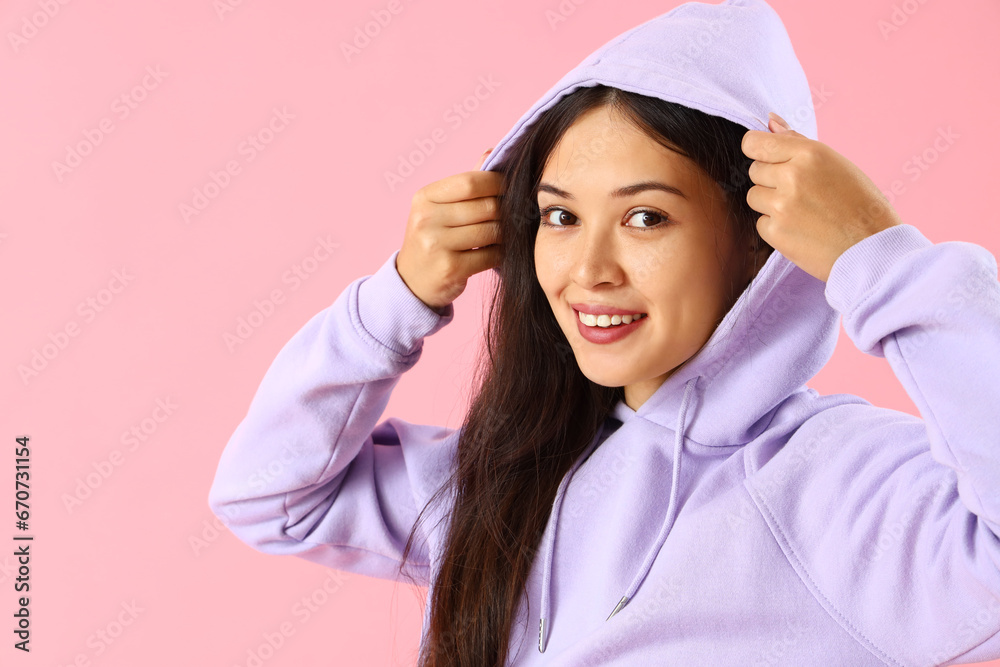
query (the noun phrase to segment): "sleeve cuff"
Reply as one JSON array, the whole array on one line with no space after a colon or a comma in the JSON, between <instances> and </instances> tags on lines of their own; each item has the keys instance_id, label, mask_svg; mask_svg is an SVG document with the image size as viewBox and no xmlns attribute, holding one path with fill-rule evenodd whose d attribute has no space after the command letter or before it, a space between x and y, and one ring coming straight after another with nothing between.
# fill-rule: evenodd
<instances>
[{"instance_id":1,"label":"sleeve cuff","mask_svg":"<svg viewBox=\"0 0 1000 667\"><path fill-rule=\"evenodd\" d=\"M434 333L451 321L454 315L454 304L449 304L439 313L420 300L405 284L397 271L395 263L400 250L396 250L375 273L362 279L359 284L357 301L358 317L364 331L381 344L393 351L404 356L412 353L421 347L423 338Z\"/></svg>"},{"instance_id":2,"label":"sleeve cuff","mask_svg":"<svg viewBox=\"0 0 1000 667\"><path fill-rule=\"evenodd\" d=\"M851 312L904 255L935 245L914 226L900 223L866 238L847 249L834 263L826 284L825 295L829 305L845 316Z\"/></svg>"}]
</instances>

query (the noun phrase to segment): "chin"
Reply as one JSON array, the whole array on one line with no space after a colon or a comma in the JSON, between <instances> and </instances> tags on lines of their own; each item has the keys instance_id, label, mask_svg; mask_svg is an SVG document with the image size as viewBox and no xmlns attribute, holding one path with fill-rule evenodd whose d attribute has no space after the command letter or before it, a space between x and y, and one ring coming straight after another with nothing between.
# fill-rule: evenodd
<instances>
[{"instance_id":1,"label":"chin","mask_svg":"<svg viewBox=\"0 0 1000 667\"><path fill-rule=\"evenodd\" d=\"M619 369L613 370L594 368L593 365L585 364L579 364L579 357L578 363L583 375L596 384L606 387L619 387L624 386L635 380L632 377L621 373Z\"/></svg>"}]
</instances>

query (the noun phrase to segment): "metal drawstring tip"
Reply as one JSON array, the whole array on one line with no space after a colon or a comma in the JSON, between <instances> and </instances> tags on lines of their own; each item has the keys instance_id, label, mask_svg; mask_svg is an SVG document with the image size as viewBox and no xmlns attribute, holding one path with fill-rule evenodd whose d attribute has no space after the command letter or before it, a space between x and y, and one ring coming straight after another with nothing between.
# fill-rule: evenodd
<instances>
[{"instance_id":1,"label":"metal drawstring tip","mask_svg":"<svg viewBox=\"0 0 1000 667\"><path fill-rule=\"evenodd\" d=\"M539 639L539 643L538 647L540 653L544 653L545 647L545 635L544 637L545 623L546 619L542 618L540 620Z\"/></svg>"},{"instance_id":2,"label":"metal drawstring tip","mask_svg":"<svg viewBox=\"0 0 1000 667\"><path fill-rule=\"evenodd\" d=\"M608 620L621 610L627 603L629 599L628 595L623 597L619 602L616 607L609 616L607 620Z\"/></svg>"}]
</instances>

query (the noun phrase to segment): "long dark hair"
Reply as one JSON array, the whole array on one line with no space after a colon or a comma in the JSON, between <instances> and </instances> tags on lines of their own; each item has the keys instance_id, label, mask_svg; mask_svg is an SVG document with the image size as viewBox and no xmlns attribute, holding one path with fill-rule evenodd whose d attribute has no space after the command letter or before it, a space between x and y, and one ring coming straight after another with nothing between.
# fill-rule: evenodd
<instances>
[{"instance_id":1,"label":"long dark hair","mask_svg":"<svg viewBox=\"0 0 1000 667\"><path fill-rule=\"evenodd\" d=\"M579 88L558 101L512 143L495 169L503 175L498 204L501 233L501 254L485 334L486 352L476 371L476 391L459 435L455 469L427 506L447 492L455 493L447 535L431 594L429 625L419 658L420 667L503 667L508 661L508 643L520 601L527 596L526 581L562 477L596 435L617 401L624 399L624 388L600 386L584 376L537 280L534 265L534 243L540 217L535 194L547 158L567 128L585 111L608 104L650 137L691 159L725 190L735 240L742 247L769 248L755 230L759 214L746 203L751 160L740 151L746 128L726 119L663 100L603 85ZM414 525L402 555L405 564L417 529Z\"/></svg>"}]
</instances>

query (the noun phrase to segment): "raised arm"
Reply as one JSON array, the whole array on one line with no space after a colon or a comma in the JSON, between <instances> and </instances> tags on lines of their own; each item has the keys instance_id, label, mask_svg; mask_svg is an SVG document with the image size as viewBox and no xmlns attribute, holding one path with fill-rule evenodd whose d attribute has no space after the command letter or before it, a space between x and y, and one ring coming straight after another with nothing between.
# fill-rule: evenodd
<instances>
[{"instance_id":1,"label":"raised arm","mask_svg":"<svg viewBox=\"0 0 1000 667\"><path fill-rule=\"evenodd\" d=\"M405 542L422 504L445 478L458 432L447 428L412 424L393 417L377 424L401 374L413 366L421 355L423 339L453 320L453 305L434 311L413 294L399 276L395 262L398 250L373 274L350 283L331 306L317 314L283 346L266 373L244 417L224 449L208 498L210 507L238 538L256 549L269 554L292 554L332 568L393 580ZM429 557L426 535L419 533L410 555L414 576L427 585Z\"/></svg>"},{"instance_id":2,"label":"raised arm","mask_svg":"<svg viewBox=\"0 0 1000 667\"><path fill-rule=\"evenodd\" d=\"M849 248L834 264L826 288L827 301L843 315L843 326L859 351L886 359L923 418L855 402L838 405L835 396L819 398L829 406L804 423L785 446L747 485L790 560L817 598L840 623L888 665L962 664L1000 658L1000 291L995 258L981 246L962 242L932 243L912 225L896 225Z\"/></svg>"}]
</instances>

